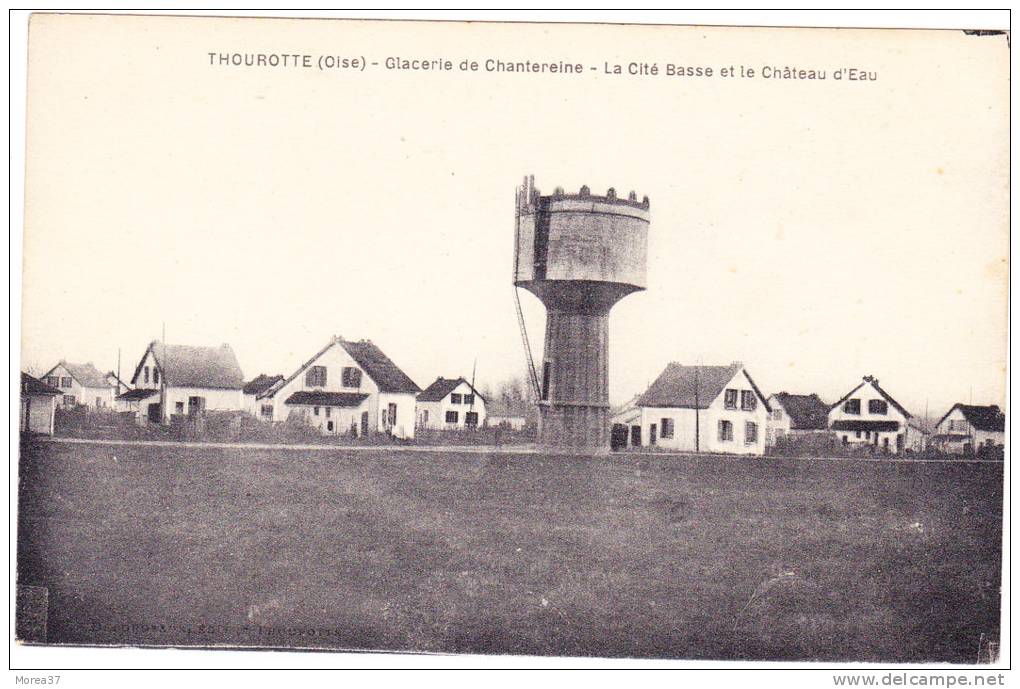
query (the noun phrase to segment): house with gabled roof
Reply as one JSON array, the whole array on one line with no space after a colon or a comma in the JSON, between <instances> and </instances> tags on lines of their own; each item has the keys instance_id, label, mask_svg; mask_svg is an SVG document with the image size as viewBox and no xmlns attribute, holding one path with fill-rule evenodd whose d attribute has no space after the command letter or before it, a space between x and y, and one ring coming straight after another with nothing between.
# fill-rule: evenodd
<instances>
[{"instance_id":1,"label":"house with gabled roof","mask_svg":"<svg viewBox=\"0 0 1020 689\"><path fill-rule=\"evenodd\" d=\"M512 430L523 430L528 424L529 413L525 402L512 403L502 399L494 398L486 400L486 425L491 428L498 428Z\"/></svg>"},{"instance_id":2,"label":"house with gabled roof","mask_svg":"<svg viewBox=\"0 0 1020 689\"><path fill-rule=\"evenodd\" d=\"M140 421L165 422L172 416L192 416L208 411L239 411L244 408L243 395L244 377L234 352L227 343L220 346L194 346L169 344L153 341L148 346L138 363L130 382L134 388L116 397L118 409L124 412L133 412Z\"/></svg>"},{"instance_id":3,"label":"house with gabled roof","mask_svg":"<svg viewBox=\"0 0 1020 689\"><path fill-rule=\"evenodd\" d=\"M53 435L56 400L63 395L62 389L51 386L22 371L20 383L20 419L19 424L20 432Z\"/></svg>"},{"instance_id":4,"label":"house with gabled roof","mask_svg":"<svg viewBox=\"0 0 1020 689\"><path fill-rule=\"evenodd\" d=\"M826 403L816 394L802 395L789 393L785 391L771 395L768 399L770 409L766 432L766 447L773 447L781 438L828 432L828 413L831 406Z\"/></svg>"},{"instance_id":5,"label":"house with gabled roof","mask_svg":"<svg viewBox=\"0 0 1020 689\"><path fill-rule=\"evenodd\" d=\"M908 423L913 416L879 385L878 379L867 374L859 384L831 406L828 415L829 428L836 436L837 441L846 446L869 445L884 452L898 453L917 444L912 436L917 431Z\"/></svg>"},{"instance_id":6,"label":"house with gabled roof","mask_svg":"<svg viewBox=\"0 0 1020 689\"><path fill-rule=\"evenodd\" d=\"M381 349L369 340L351 341L335 335L323 348L302 364L287 378L274 384L255 398L260 418L272 422L293 421L305 423L328 435L350 434L360 436L380 432L403 438L413 438L415 429L416 397L421 390Z\"/></svg>"},{"instance_id":7,"label":"house with gabled roof","mask_svg":"<svg viewBox=\"0 0 1020 689\"><path fill-rule=\"evenodd\" d=\"M452 378L440 377L417 395L417 424L419 428L432 429L466 429L477 428L486 425L486 399L464 377Z\"/></svg>"},{"instance_id":8,"label":"house with gabled roof","mask_svg":"<svg viewBox=\"0 0 1020 689\"><path fill-rule=\"evenodd\" d=\"M58 401L61 406L68 407L84 406L90 409L113 409L115 401L116 386L111 384L107 375L100 371L92 362L77 364L62 360L40 378L50 387L62 391Z\"/></svg>"},{"instance_id":9,"label":"house with gabled roof","mask_svg":"<svg viewBox=\"0 0 1020 689\"><path fill-rule=\"evenodd\" d=\"M105 375L105 379L107 383L115 392L115 397L132 388L130 384L120 378L118 374L113 371L108 371Z\"/></svg>"},{"instance_id":10,"label":"house with gabled roof","mask_svg":"<svg viewBox=\"0 0 1020 689\"><path fill-rule=\"evenodd\" d=\"M763 455L765 450L764 432L770 408L768 402L741 362L735 362L727 366L686 366L672 361L637 401L636 405L641 411L640 429L628 439L631 446L645 445L682 451Z\"/></svg>"},{"instance_id":11,"label":"house with gabled roof","mask_svg":"<svg viewBox=\"0 0 1020 689\"><path fill-rule=\"evenodd\" d=\"M624 403L611 409L610 414L611 435L610 450L617 450L622 449L630 445L632 435L640 439L641 433L641 409L636 405L641 396L639 392Z\"/></svg>"},{"instance_id":12,"label":"house with gabled roof","mask_svg":"<svg viewBox=\"0 0 1020 689\"><path fill-rule=\"evenodd\" d=\"M936 425L932 441L942 451L957 454L972 454L983 448L1004 447L1005 427L1005 415L997 405L969 405L957 403L942 417Z\"/></svg>"},{"instance_id":13,"label":"house with gabled roof","mask_svg":"<svg viewBox=\"0 0 1020 689\"><path fill-rule=\"evenodd\" d=\"M257 400L258 396L266 392L275 385L282 382L285 378L282 374L270 375L264 374L260 374L253 379L245 383L243 390L244 408L252 415L259 416L262 410Z\"/></svg>"}]
</instances>

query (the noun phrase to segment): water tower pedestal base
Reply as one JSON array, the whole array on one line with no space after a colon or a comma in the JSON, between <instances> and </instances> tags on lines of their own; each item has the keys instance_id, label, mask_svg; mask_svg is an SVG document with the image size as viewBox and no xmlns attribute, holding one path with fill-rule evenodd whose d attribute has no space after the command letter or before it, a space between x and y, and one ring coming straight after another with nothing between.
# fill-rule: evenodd
<instances>
[{"instance_id":1,"label":"water tower pedestal base","mask_svg":"<svg viewBox=\"0 0 1020 689\"><path fill-rule=\"evenodd\" d=\"M547 314L545 345L542 378L543 399L539 405L539 445L550 450L592 453L606 452L609 448L608 357L608 310L591 313L582 313L549 308Z\"/></svg>"}]
</instances>

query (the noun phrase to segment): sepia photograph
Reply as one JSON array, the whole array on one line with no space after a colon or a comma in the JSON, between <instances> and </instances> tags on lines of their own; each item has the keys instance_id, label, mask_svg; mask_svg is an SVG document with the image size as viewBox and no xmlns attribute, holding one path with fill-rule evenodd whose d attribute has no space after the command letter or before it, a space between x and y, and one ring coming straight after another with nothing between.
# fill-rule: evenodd
<instances>
[{"instance_id":1,"label":"sepia photograph","mask_svg":"<svg viewBox=\"0 0 1020 689\"><path fill-rule=\"evenodd\" d=\"M89 648L89 662L106 668L267 663L280 650L289 663L478 663L554 667L651 662L657 667L914 669L979 669L970 684L1000 684L1010 661L1008 595L1008 349L1010 157L1010 33L998 23L942 28L754 25L590 20L454 20L36 12L25 16L24 151L23 200L12 186L20 293L12 298L12 359L21 387L11 413L11 645L21 667L50 668L47 654ZM826 685L872 683L834 670Z\"/></svg>"}]
</instances>

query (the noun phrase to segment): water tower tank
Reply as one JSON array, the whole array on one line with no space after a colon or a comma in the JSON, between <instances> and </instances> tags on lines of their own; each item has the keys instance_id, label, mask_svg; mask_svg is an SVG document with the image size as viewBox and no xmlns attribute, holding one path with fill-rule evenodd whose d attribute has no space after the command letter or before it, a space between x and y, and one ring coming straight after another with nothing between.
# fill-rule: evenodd
<instances>
[{"instance_id":1,"label":"water tower tank","mask_svg":"<svg viewBox=\"0 0 1020 689\"><path fill-rule=\"evenodd\" d=\"M542 195L534 186L533 177L528 177L517 191L514 284L535 294L547 308L544 356L539 372L539 443L545 447L601 451L609 448L608 344L608 314L613 305L623 297L646 286L647 240L649 221L649 201L647 196L639 201L633 191L625 198L619 198L611 187L604 196L592 195L586 186L573 195L557 188L552 195Z\"/></svg>"}]
</instances>

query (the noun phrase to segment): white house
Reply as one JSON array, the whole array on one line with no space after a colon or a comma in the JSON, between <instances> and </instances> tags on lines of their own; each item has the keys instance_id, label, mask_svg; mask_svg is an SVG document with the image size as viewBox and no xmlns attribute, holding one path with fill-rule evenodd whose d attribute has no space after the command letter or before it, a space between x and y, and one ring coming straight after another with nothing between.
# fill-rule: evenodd
<instances>
[{"instance_id":1,"label":"white house","mask_svg":"<svg viewBox=\"0 0 1020 689\"><path fill-rule=\"evenodd\" d=\"M376 432L388 433L401 438L414 438L416 396L421 389L375 345L369 340L350 341L335 337L287 378L274 384L256 398L257 416L264 420L278 422L290 419L302 421L319 429L321 433L337 435L348 433L360 436Z\"/></svg>"},{"instance_id":2,"label":"white house","mask_svg":"<svg viewBox=\"0 0 1020 689\"><path fill-rule=\"evenodd\" d=\"M942 417L936 426L933 442L944 451L956 454L970 454L986 447L1004 447L1005 415L997 405L980 406L957 403Z\"/></svg>"},{"instance_id":3,"label":"white house","mask_svg":"<svg viewBox=\"0 0 1020 689\"><path fill-rule=\"evenodd\" d=\"M765 427L770 409L767 401L741 363L735 362L728 366L685 366L673 361L636 402L641 411L639 434L630 433L629 445L645 445L685 451L763 455L765 450Z\"/></svg>"},{"instance_id":4,"label":"white house","mask_svg":"<svg viewBox=\"0 0 1020 689\"><path fill-rule=\"evenodd\" d=\"M107 383L110 387L114 389L115 397L133 388L132 386L126 382L120 379L118 375L113 371L109 371L104 376Z\"/></svg>"},{"instance_id":5,"label":"white house","mask_svg":"<svg viewBox=\"0 0 1020 689\"><path fill-rule=\"evenodd\" d=\"M75 364L62 360L40 378L48 385L61 391L60 404L66 407L84 406L90 409L113 409L116 394L116 385L111 385L106 374L95 367L93 363Z\"/></svg>"},{"instance_id":6,"label":"white house","mask_svg":"<svg viewBox=\"0 0 1020 689\"><path fill-rule=\"evenodd\" d=\"M486 425L486 399L463 377L450 379L439 377L431 384L417 395L417 424L419 428L432 429L467 429L480 427Z\"/></svg>"},{"instance_id":7,"label":"white house","mask_svg":"<svg viewBox=\"0 0 1020 689\"><path fill-rule=\"evenodd\" d=\"M486 425L491 428L501 428L515 430L522 430L527 426L528 418L527 412L522 405L508 404L502 400L496 399L491 399L486 402L486 410L487 414Z\"/></svg>"},{"instance_id":8,"label":"white house","mask_svg":"<svg viewBox=\"0 0 1020 689\"><path fill-rule=\"evenodd\" d=\"M641 409L636 405L641 396L637 394L621 405L613 409L610 414L611 434L611 449L617 450L631 445L632 439L636 439L640 445L641 429Z\"/></svg>"},{"instance_id":9,"label":"white house","mask_svg":"<svg viewBox=\"0 0 1020 689\"><path fill-rule=\"evenodd\" d=\"M247 412L258 417L258 406L257 398L275 385L284 380L284 376L279 374L275 375L259 374L257 377L246 383L243 388L243 393L244 407Z\"/></svg>"},{"instance_id":10,"label":"white house","mask_svg":"<svg viewBox=\"0 0 1020 689\"><path fill-rule=\"evenodd\" d=\"M170 345L154 341L146 348L130 382L134 388L116 397L118 410L133 412L140 421L165 422L172 415L192 415L208 411L238 411L244 409L243 394L244 378L232 348L226 344L217 347Z\"/></svg>"},{"instance_id":11,"label":"white house","mask_svg":"<svg viewBox=\"0 0 1020 689\"><path fill-rule=\"evenodd\" d=\"M908 445L910 413L880 387L877 379L870 375L864 377L861 383L854 388L830 408L828 415L829 427L843 445L869 445L889 453L902 452Z\"/></svg>"},{"instance_id":12,"label":"white house","mask_svg":"<svg viewBox=\"0 0 1020 689\"><path fill-rule=\"evenodd\" d=\"M21 376L20 401L20 432L53 435L56 400L63 395L61 390L51 386L23 372Z\"/></svg>"},{"instance_id":13,"label":"white house","mask_svg":"<svg viewBox=\"0 0 1020 689\"><path fill-rule=\"evenodd\" d=\"M785 437L793 437L828 432L828 413L830 406L820 399L817 394L801 395L788 393L784 391L770 396L768 400L770 409L766 429L766 447L774 447L778 441Z\"/></svg>"}]
</instances>

